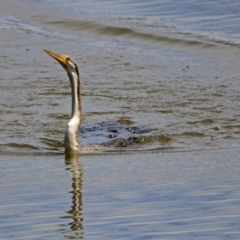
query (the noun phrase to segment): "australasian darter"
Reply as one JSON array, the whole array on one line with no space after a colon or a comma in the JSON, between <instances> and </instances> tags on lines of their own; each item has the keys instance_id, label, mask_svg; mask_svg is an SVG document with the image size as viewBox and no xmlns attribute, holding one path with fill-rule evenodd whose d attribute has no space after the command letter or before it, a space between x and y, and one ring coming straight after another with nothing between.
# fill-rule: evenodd
<instances>
[{"instance_id":1,"label":"australasian darter","mask_svg":"<svg viewBox=\"0 0 240 240\"><path fill-rule=\"evenodd\" d=\"M94 149L113 147L125 147L135 142L138 137L137 135L151 131L151 129L144 127L131 127L126 125L122 125L118 123L112 122L99 123L91 127L80 127L82 120L81 94L80 87L80 76L78 67L75 61L70 57L66 55L60 55L44 49L45 52L59 62L66 71L70 81L72 97L72 108L70 121L66 124L64 143L65 151L78 151L82 147L86 147L85 144L78 140L78 134L80 131L80 138L83 134L83 140L86 140L86 136L93 139L86 142L91 142L91 145L87 148ZM97 138L96 142L93 141Z\"/></svg>"}]
</instances>

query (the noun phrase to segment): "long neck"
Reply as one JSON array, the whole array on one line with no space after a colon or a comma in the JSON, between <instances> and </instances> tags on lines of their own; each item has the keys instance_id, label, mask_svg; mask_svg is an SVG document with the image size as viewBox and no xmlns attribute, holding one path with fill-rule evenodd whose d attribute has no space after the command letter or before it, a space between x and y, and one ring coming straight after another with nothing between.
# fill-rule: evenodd
<instances>
[{"instance_id":1,"label":"long neck","mask_svg":"<svg viewBox=\"0 0 240 240\"><path fill-rule=\"evenodd\" d=\"M81 101L80 88L80 79L79 74L77 68L76 71L68 72L67 71L68 74L71 86L72 100L72 105L71 118L66 127L65 132L65 138L64 140L65 150L78 150L78 143L77 139L78 135L78 130L80 126L82 119Z\"/></svg>"}]
</instances>

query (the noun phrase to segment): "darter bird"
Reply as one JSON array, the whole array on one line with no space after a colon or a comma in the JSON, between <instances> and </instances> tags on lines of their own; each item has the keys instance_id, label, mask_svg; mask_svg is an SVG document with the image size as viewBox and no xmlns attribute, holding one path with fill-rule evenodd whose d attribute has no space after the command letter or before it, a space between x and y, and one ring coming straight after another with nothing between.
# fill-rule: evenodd
<instances>
[{"instance_id":1,"label":"darter bird","mask_svg":"<svg viewBox=\"0 0 240 240\"><path fill-rule=\"evenodd\" d=\"M81 93L79 69L76 62L70 57L66 55L60 55L52 52L48 50L44 49L45 52L60 63L61 65L66 71L70 81L72 98L72 105L71 116L70 121L66 124L64 143L65 151L78 151L82 148L94 149L109 148L121 147L125 147L136 142L139 138L140 134L141 134L154 130L149 128L141 126L132 126L124 125L114 122L104 122L96 124L90 126L88 125L80 127L82 120Z\"/></svg>"}]
</instances>

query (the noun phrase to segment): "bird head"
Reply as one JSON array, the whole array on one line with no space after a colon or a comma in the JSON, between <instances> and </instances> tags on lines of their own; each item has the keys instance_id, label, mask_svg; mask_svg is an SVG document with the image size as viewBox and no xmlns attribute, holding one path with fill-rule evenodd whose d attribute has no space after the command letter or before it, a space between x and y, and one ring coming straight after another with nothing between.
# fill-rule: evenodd
<instances>
[{"instance_id":1,"label":"bird head","mask_svg":"<svg viewBox=\"0 0 240 240\"><path fill-rule=\"evenodd\" d=\"M45 52L61 64L62 67L68 72L72 71L70 70L75 70L77 66L77 65L73 59L67 55L60 55L52 52L48 50L44 49Z\"/></svg>"}]
</instances>

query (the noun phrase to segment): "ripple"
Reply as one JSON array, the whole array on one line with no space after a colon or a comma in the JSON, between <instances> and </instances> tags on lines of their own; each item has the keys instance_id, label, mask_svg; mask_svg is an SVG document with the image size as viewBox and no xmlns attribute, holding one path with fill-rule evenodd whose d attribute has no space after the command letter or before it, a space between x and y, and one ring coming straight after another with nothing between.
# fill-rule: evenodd
<instances>
[{"instance_id":1,"label":"ripple","mask_svg":"<svg viewBox=\"0 0 240 240\"><path fill-rule=\"evenodd\" d=\"M153 34L155 33L148 33L135 30L130 28L124 27L105 25L97 22L82 20L69 20L57 20L53 21L49 20L44 20L43 23L49 26L57 27L68 32L82 32L97 36L116 37L127 40L133 40L142 43L151 44L160 46L164 44L169 45L185 47L188 49L195 48L199 47L204 49L218 46L213 43L210 43L202 41L174 37L172 36Z\"/></svg>"},{"instance_id":2,"label":"ripple","mask_svg":"<svg viewBox=\"0 0 240 240\"><path fill-rule=\"evenodd\" d=\"M187 131L182 133L183 136L196 137L205 137L206 135L204 133L192 131Z\"/></svg>"},{"instance_id":3,"label":"ripple","mask_svg":"<svg viewBox=\"0 0 240 240\"><path fill-rule=\"evenodd\" d=\"M28 150L26 151L31 150L38 150L40 149L36 146L31 145L22 143L21 144L17 143L7 143L5 144L0 144L0 148L5 149L5 148L14 149L19 149Z\"/></svg>"}]
</instances>

